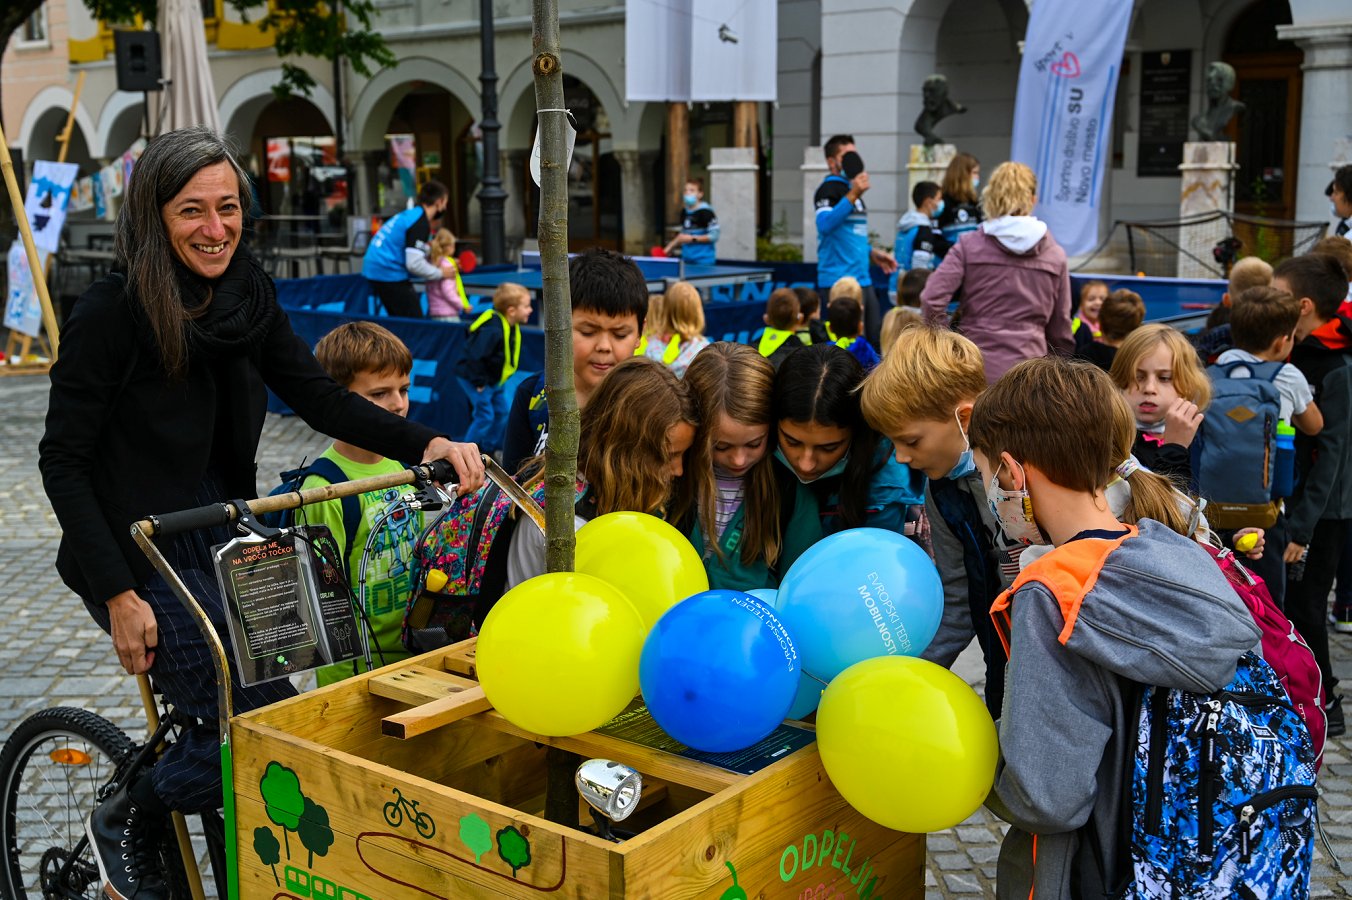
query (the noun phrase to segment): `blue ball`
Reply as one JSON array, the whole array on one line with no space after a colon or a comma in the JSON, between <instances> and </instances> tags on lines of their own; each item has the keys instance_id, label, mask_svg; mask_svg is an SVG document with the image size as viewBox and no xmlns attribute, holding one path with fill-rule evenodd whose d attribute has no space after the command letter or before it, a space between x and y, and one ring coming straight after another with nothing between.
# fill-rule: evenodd
<instances>
[{"instance_id":1,"label":"blue ball","mask_svg":"<svg viewBox=\"0 0 1352 900\"><path fill-rule=\"evenodd\" d=\"M786 574L776 596L776 611L796 641L804 671L828 682L846 668L865 659L886 655L919 656L936 634L943 612L943 588L937 569L925 552L909 538L881 529L859 528L843 531L822 540L801 555Z\"/></svg>"},{"instance_id":2,"label":"blue ball","mask_svg":"<svg viewBox=\"0 0 1352 900\"><path fill-rule=\"evenodd\" d=\"M728 590L711 590L694 595L666 611L649 633L640 658L640 684L645 702L655 721L675 740L704 752L728 752L744 749L770 734L784 720L798 688L800 670L796 647L770 605L744 593Z\"/></svg>"}]
</instances>

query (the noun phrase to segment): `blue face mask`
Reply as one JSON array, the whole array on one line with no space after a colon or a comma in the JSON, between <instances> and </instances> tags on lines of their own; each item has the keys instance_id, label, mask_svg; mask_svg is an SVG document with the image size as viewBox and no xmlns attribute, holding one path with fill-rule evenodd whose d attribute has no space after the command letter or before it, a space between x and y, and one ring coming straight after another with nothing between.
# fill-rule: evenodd
<instances>
[{"instance_id":1,"label":"blue face mask","mask_svg":"<svg viewBox=\"0 0 1352 900\"><path fill-rule=\"evenodd\" d=\"M980 176L976 175L973 175L971 181L972 185L972 189L975 191L979 189L980 183Z\"/></svg>"},{"instance_id":2,"label":"blue face mask","mask_svg":"<svg viewBox=\"0 0 1352 900\"><path fill-rule=\"evenodd\" d=\"M946 477L953 481L964 477L975 471L976 467L972 450L965 431L962 428L961 421L955 409L955 418L958 422L959 429L963 436L966 447L961 453L958 461L950 471Z\"/></svg>"},{"instance_id":3,"label":"blue face mask","mask_svg":"<svg viewBox=\"0 0 1352 900\"><path fill-rule=\"evenodd\" d=\"M842 474L845 470L849 457L848 452L834 465L826 472L814 479L810 480L804 479L785 456L780 448L776 448L774 452L775 458L789 469L802 484L810 484L823 479L832 477Z\"/></svg>"},{"instance_id":4,"label":"blue face mask","mask_svg":"<svg viewBox=\"0 0 1352 900\"><path fill-rule=\"evenodd\" d=\"M683 201L686 207L694 207L698 201L697 195L688 193L683 195Z\"/></svg>"},{"instance_id":5,"label":"blue face mask","mask_svg":"<svg viewBox=\"0 0 1352 900\"><path fill-rule=\"evenodd\" d=\"M945 208L945 202L941 199L934 208L931 218L938 218L943 212Z\"/></svg>"}]
</instances>

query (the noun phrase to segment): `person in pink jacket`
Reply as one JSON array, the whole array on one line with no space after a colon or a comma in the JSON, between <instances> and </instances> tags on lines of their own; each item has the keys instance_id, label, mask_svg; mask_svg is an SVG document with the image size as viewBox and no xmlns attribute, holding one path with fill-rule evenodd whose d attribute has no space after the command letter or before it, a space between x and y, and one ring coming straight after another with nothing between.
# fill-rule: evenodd
<instances>
[{"instance_id":1,"label":"person in pink jacket","mask_svg":"<svg viewBox=\"0 0 1352 900\"><path fill-rule=\"evenodd\" d=\"M926 320L948 325L948 305L956 298L959 303L956 327L979 347L984 357L987 382L992 383L1019 362L1057 352L1069 355L1075 347L1071 327L1072 296L1066 254L1050 233L1046 224L1031 215L1036 201L1037 179L1027 165L1008 161L996 168L982 197L985 220L978 229L964 234L929 278L920 299Z\"/></svg>"}]
</instances>

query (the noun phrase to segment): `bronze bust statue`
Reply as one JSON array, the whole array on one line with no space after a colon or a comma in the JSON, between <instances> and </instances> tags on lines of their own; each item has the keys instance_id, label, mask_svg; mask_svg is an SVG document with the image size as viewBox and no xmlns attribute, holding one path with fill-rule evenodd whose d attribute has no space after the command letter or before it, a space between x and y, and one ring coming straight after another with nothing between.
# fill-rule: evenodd
<instances>
[{"instance_id":1,"label":"bronze bust statue","mask_svg":"<svg viewBox=\"0 0 1352 900\"><path fill-rule=\"evenodd\" d=\"M1244 112L1246 105L1229 96L1236 83L1236 73L1229 64L1215 60L1208 66L1206 80L1208 107L1206 111L1192 118L1191 125L1202 141L1217 141L1226 139L1224 132L1226 126L1233 117Z\"/></svg>"},{"instance_id":2,"label":"bronze bust statue","mask_svg":"<svg viewBox=\"0 0 1352 900\"><path fill-rule=\"evenodd\" d=\"M923 139L924 146L928 147L943 143L943 139L932 130L939 121L951 115L967 112L966 107L952 100L949 96L949 89L946 77L940 74L932 74L924 80L922 88L923 108L915 123L915 130Z\"/></svg>"}]
</instances>

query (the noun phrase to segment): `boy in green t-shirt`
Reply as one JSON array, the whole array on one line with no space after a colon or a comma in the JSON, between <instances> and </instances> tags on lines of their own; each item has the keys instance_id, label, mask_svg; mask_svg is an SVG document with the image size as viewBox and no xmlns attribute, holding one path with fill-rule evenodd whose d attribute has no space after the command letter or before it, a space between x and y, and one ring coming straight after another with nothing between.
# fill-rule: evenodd
<instances>
[{"instance_id":1,"label":"boy in green t-shirt","mask_svg":"<svg viewBox=\"0 0 1352 900\"><path fill-rule=\"evenodd\" d=\"M370 322L349 322L324 335L315 348L316 358L335 381L379 406L402 417L408 415L411 357L408 348L389 330ZM404 510L389 517L377 534L366 569L366 610L374 636L371 655L377 667L409 657L400 639L405 603L411 589L411 555L423 525L420 512ZM372 528L382 519L400 492L397 488L360 494L361 517L353 535L346 534L341 500L333 500L304 508L304 522L329 526L348 567L353 598L357 597L360 561ZM403 471L404 464L338 440L320 456L335 463L351 480ZM353 662L343 662L317 670L318 685L333 684L353 674ZM313 474L305 479L302 488L319 487L328 482Z\"/></svg>"}]
</instances>

